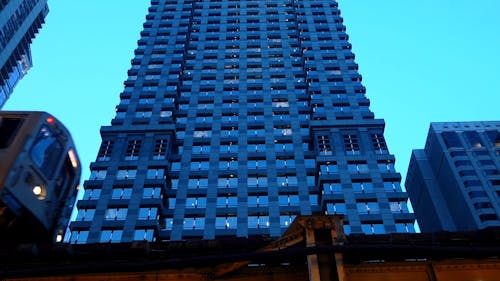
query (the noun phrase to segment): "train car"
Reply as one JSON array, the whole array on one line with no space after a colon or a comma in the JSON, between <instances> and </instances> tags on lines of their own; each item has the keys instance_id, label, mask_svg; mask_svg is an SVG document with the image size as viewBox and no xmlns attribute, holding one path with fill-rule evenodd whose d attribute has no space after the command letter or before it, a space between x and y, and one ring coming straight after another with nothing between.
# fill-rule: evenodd
<instances>
[{"instance_id":1,"label":"train car","mask_svg":"<svg viewBox=\"0 0 500 281\"><path fill-rule=\"evenodd\" d=\"M46 112L16 112L0 111L0 240L12 243L53 243L62 242L71 214L79 187L81 169L74 143L68 131L61 122Z\"/></svg>"}]
</instances>

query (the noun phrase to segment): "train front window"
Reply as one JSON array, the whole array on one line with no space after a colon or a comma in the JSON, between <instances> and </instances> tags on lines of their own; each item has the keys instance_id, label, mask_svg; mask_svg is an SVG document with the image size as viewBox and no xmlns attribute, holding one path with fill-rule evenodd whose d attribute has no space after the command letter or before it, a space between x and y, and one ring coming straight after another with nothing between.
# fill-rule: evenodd
<instances>
[{"instance_id":1,"label":"train front window","mask_svg":"<svg viewBox=\"0 0 500 281\"><path fill-rule=\"evenodd\" d=\"M16 134L18 130L21 126L23 120L18 118L4 118L0 117L0 149L2 149L8 147L14 139Z\"/></svg>"},{"instance_id":2,"label":"train front window","mask_svg":"<svg viewBox=\"0 0 500 281\"><path fill-rule=\"evenodd\" d=\"M61 158L63 147L54 135L52 131L50 131L48 127L42 126L33 145L31 149L31 158L34 163L47 178L51 178L54 173L55 169L57 168L59 159Z\"/></svg>"}]
</instances>

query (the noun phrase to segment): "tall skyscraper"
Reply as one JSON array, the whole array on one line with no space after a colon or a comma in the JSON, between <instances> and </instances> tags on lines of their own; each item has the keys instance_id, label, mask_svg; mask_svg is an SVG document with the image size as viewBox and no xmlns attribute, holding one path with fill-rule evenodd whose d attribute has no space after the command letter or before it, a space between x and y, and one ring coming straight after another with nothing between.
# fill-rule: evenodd
<instances>
[{"instance_id":1,"label":"tall skyscraper","mask_svg":"<svg viewBox=\"0 0 500 281\"><path fill-rule=\"evenodd\" d=\"M114 242L140 240L176 240L194 238L212 239L224 236L248 237L253 235L280 236L297 214L346 214L346 233L413 232L414 216L406 209L407 195L400 187L400 174L394 170L394 156L389 153L383 136L384 120L376 119L371 111L338 7L335 1L315 1L152 0L120 102L110 126L101 127L102 143L96 161L91 164L91 179L85 182L85 196L78 204L79 211L76 221L71 224L71 243Z\"/></svg>"},{"instance_id":2,"label":"tall skyscraper","mask_svg":"<svg viewBox=\"0 0 500 281\"><path fill-rule=\"evenodd\" d=\"M431 123L425 149L413 150L407 175L406 186L420 227L423 232L446 231L467 231L481 229L490 226L500 226L500 207L499 203L500 189L500 121L491 122L463 122Z\"/></svg>"},{"instance_id":3,"label":"tall skyscraper","mask_svg":"<svg viewBox=\"0 0 500 281\"><path fill-rule=\"evenodd\" d=\"M41 27L48 12L47 0L0 0L0 109L4 105L6 101L10 96L17 82L25 75L32 65L30 46L31 42L35 35Z\"/></svg>"}]
</instances>

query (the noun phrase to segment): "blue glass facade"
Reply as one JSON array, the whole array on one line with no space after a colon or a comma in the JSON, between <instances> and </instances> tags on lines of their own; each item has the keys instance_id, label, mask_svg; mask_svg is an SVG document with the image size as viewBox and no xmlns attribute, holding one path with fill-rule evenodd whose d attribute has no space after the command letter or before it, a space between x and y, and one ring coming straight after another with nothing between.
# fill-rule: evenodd
<instances>
[{"instance_id":1,"label":"blue glass facade","mask_svg":"<svg viewBox=\"0 0 500 281\"><path fill-rule=\"evenodd\" d=\"M10 96L16 84L27 72L31 68L32 64L30 49L29 45L44 22L44 19L48 12L47 0L2 0L0 3L0 109L4 105L6 101Z\"/></svg>"},{"instance_id":2,"label":"blue glass facade","mask_svg":"<svg viewBox=\"0 0 500 281\"><path fill-rule=\"evenodd\" d=\"M423 232L446 231L468 231L481 229L491 226L500 226L500 207L499 203L500 189L500 122L496 121L488 122L463 122L431 123L425 149L413 150L407 176L406 185L420 227Z\"/></svg>"},{"instance_id":3,"label":"blue glass facade","mask_svg":"<svg viewBox=\"0 0 500 281\"><path fill-rule=\"evenodd\" d=\"M79 217L72 225L71 243L131 241L145 239L176 240L194 238L212 239L224 236L248 237L253 235L280 236L298 214L346 214L346 232L360 233L413 232L413 216L406 208L407 195L400 188L400 174L394 170L394 156L389 153L383 136L384 122L371 112L338 7L336 1L238 1L230 0L180 1L162 0L152 2L112 125L101 128L103 140L97 160L91 166L92 176L85 184L85 198L78 203ZM112 196L116 192L122 194L120 198Z\"/></svg>"}]
</instances>

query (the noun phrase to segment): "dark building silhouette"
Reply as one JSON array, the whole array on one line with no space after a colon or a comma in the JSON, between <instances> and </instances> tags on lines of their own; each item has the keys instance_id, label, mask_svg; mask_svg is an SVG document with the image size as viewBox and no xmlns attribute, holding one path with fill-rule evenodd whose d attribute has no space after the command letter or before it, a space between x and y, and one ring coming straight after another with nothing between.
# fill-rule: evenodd
<instances>
[{"instance_id":1,"label":"dark building silhouette","mask_svg":"<svg viewBox=\"0 0 500 281\"><path fill-rule=\"evenodd\" d=\"M385 125L383 119L375 119L360 76L337 3L333 1L229 1L153 0L151 4L116 113L110 125L101 128L102 142L96 161L91 164L91 177L85 184L84 198L78 202L78 216L71 226L71 243L122 242L137 240L177 240L193 238L210 239L229 236L244 237L259 236L280 237L297 215L346 214L345 233L370 233L413 232L414 217L406 207L407 195L400 187L400 174L394 170L394 156L389 153L383 134Z\"/></svg>"},{"instance_id":2,"label":"dark building silhouette","mask_svg":"<svg viewBox=\"0 0 500 281\"><path fill-rule=\"evenodd\" d=\"M17 82L25 75L32 65L32 61L30 49L31 42L35 35L41 27L48 12L47 0L0 0L0 109L4 105L6 101L10 96Z\"/></svg>"},{"instance_id":3,"label":"dark building silhouette","mask_svg":"<svg viewBox=\"0 0 500 281\"><path fill-rule=\"evenodd\" d=\"M481 229L492 226L500 226L500 207L498 199L500 192L499 154L500 150L500 121L492 122L457 122L431 123L425 149L413 150L405 185L408 191L420 227L423 232L448 231L464 231Z\"/></svg>"},{"instance_id":4,"label":"dark building silhouette","mask_svg":"<svg viewBox=\"0 0 500 281\"><path fill-rule=\"evenodd\" d=\"M25 246L0 254L0 268L3 280L61 280L76 281L99 280L174 280L197 281L213 280L242 281L250 280L275 281L327 281L405 280L418 281L496 281L500 273L498 228L469 232L454 232L368 235L360 234L343 235L342 223L337 217L321 215L317 216L298 216L281 238L274 239L267 237L237 238L222 238L214 240L194 240L180 241L115 243L74 245L62 244L50 250L44 248L32 253Z\"/></svg>"}]
</instances>

